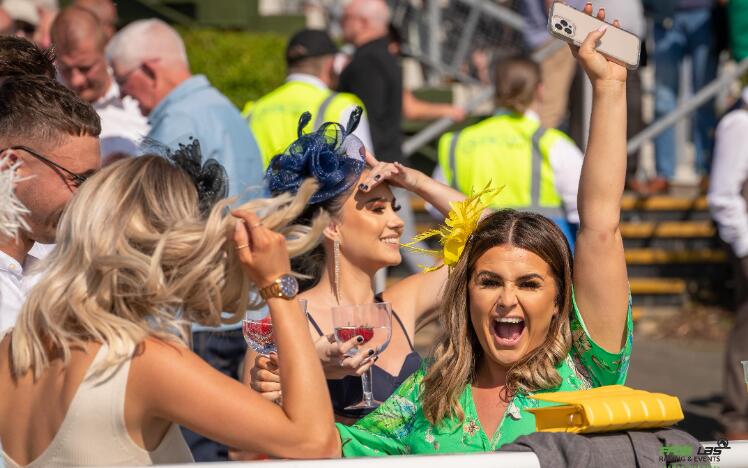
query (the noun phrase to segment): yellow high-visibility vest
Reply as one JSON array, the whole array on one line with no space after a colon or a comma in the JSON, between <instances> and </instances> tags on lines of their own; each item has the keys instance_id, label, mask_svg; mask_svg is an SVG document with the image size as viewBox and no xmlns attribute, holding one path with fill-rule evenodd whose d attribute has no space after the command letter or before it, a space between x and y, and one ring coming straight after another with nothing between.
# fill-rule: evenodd
<instances>
[{"instance_id":1,"label":"yellow high-visibility vest","mask_svg":"<svg viewBox=\"0 0 748 468\"><path fill-rule=\"evenodd\" d=\"M364 106L359 98L349 93L338 93L302 81L289 81L256 101L247 103L243 112L258 144L265 169L274 156L283 152L297 137L297 130L299 118L302 113L308 111L312 113L313 128L307 127L308 131L316 130L322 123L330 121L339 122L344 112L354 106Z\"/></svg>"},{"instance_id":2,"label":"yellow high-visibility vest","mask_svg":"<svg viewBox=\"0 0 748 468\"><path fill-rule=\"evenodd\" d=\"M551 147L560 139L571 139L563 133L555 129L544 129L537 120L516 113L502 113L456 132L446 133L440 138L438 147L439 163L447 183L464 193L469 195L484 188L490 182L492 187L505 186L499 196L494 198L494 208L512 208L535 212L550 217L563 217L562 200L555 187L555 178L549 157Z\"/></svg>"}]
</instances>

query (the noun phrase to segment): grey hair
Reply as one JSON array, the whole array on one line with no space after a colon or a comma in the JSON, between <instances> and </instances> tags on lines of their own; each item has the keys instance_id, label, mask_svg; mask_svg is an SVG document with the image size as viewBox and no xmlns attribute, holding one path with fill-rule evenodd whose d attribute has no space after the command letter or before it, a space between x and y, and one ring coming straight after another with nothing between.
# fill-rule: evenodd
<instances>
[{"instance_id":1,"label":"grey hair","mask_svg":"<svg viewBox=\"0 0 748 468\"><path fill-rule=\"evenodd\" d=\"M107 46L106 51L107 60L111 63L115 62L125 69L131 69L136 67L144 61L152 59L159 59L168 64L178 63L185 66L189 65L184 43L177 31L166 23L158 19L145 19L131 23L118 32L111 40Z\"/></svg>"}]
</instances>

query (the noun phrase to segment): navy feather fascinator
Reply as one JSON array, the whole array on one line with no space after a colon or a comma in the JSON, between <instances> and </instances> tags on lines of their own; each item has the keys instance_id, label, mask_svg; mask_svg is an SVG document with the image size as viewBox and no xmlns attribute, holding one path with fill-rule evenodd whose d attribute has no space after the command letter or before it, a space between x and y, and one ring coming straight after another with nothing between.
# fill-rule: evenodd
<instances>
[{"instance_id":1,"label":"navy feather fascinator","mask_svg":"<svg viewBox=\"0 0 748 468\"><path fill-rule=\"evenodd\" d=\"M345 128L337 122L326 122L316 131L304 135L303 130L311 119L311 114L307 111L300 116L297 132L298 137L284 153L277 155L271 160L265 176L266 182L271 193L275 195L286 192L296 193L305 179L314 178L319 184L319 188L310 200L310 204L317 204L333 198L345 192L358 181L365 164L364 158L365 152L363 143L351 133L357 128L363 111L359 106L352 113Z\"/></svg>"}]
</instances>

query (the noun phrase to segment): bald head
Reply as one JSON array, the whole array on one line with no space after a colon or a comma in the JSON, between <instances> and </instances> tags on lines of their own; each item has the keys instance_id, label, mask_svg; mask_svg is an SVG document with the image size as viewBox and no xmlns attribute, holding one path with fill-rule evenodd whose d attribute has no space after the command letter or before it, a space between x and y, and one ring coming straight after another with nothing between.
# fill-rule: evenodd
<instances>
[{"instance_id":1,"label":"bald head","mask_svg":"<svg viewBox=\"0 0 748 468\"><path fill-rule=\"evenodd\" d=\"M342 21L343 36L346 41L358 46L370 41L387 35L390 18L390 12L386 2L383 0L352 0L345 8Z\"/></svg>"},{"instance_id":2,"label":"bald head","mask_svg":"<svg viewBox=\"0 0 748 468\"><path fill-rule=\"evenodd\" d=\"M386 29L390 20L389 8L384 0L353 0L348 7L355 10L359 15L371 23L372 25L381 27Z\"/></svg>"},{"instance_id":3,"label":"bald head","mask_svg":"<svg viewBox=\"0 0 748 468\"><path fill-rule=\"evenodd\" d=\"M89 11L95 15L98 19L104 32L107 42L115 34L118 21L117 9L114 3L110 0L75 0L72 5Z\"/></svg>"},{"instance_id":4,"label":"bald head","mask_svg":"<svg viewBox=\"0 0 748 468\"><path fill-rule=\"evenodd\" d=\"M59 13L51 28L51 39L57 54L57 66L64 83L86 102L93 103L105 95L111 85L111 79L107 70L105 54L106 38L98 18L89 11L78 7L72 6Z\"/></svg>"},{"instance_id":5,"label":"bald head","mask_svg":"<svg viewBox=\"0 0 748 468\"><path fill-rule=\"evenodd\" d=\"M81 44L91 42L95 48L103 53L106 46L107 41L100 23L98 19L91 11L81 8L73 6L65 9L58 15L53 23L51 31L51 39L59 54L61 50L68 51L81 46Z\"/></svg>"}]
</instances>

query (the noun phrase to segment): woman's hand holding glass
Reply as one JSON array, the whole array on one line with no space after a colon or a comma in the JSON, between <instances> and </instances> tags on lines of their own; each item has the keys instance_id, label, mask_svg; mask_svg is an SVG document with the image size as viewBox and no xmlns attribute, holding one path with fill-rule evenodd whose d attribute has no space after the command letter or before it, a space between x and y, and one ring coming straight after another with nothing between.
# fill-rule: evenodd
<instances>
[{"instance_id":1,"label":"woman's hand holding glass","mask_svg":"<svg viewBox=\"0 0 748 468\"><path fill-rule=\"evenodd\" d=\"M332 333L331 335L323 336L315 341L315 347L324 371L325 375L328 380L334 380L341 379L347 376L361 376L372 366L375 360L375 350L367 347L364 338L359 335L352 338L340 344L336 341L335 337ZM351 351L355 348L359 348L357 353L351 357Z\"/></svg>"},{"instance_id":2,"label":"woman's hand holding glass","mask_svg":"<svg viewBox=\"0 0 748 468\"><path fill-rule=\"evenodd\" d=\"M374 363L374 351L363 346L360 352L353 356L346 355L354 348L359 346L359 342L363 341L363 337L357 336L340 345L335 340L334 334L320 337L314 344L321 362L325 376L329 380L337 380L349 376L362 376ZM250 387L272 402L278 401L281 396L281 390L278 360L276 353L272 353L268 356L257 355L254 365L250 372Z\"/></svg>"}]
</instances>

